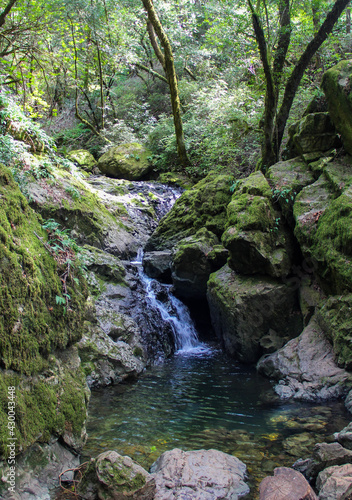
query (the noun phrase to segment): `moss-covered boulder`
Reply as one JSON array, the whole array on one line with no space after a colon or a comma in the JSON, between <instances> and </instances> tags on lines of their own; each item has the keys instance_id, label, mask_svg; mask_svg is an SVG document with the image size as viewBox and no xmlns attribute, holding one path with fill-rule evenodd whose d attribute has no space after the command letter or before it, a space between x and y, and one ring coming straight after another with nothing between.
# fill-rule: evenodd
<instances>
[{"instance_id":1,"label":"moss-covered boulder","mask_svg":"<svg viewBox=\"0 0 352 500\"><path fill-rule=\"evenodd\" d=\"M128 258L133 255L140 244L132 233L132 223L128 217L126 209L113 198L106 197L102 200L91 185L83 180L75 177L70 173L62 169L53 170L54 179L47 178L39 180L30 179L26 187L31 205L45 219L55 219L62 227L71 229L79 245L87 244L107 251L118 256Z\"/></svg>"},{"instance_id":2,"label":"moss-covered boulder","mask_svg":"<svg viewBox=\"0 0 352 500\"><path fill-rule=\"evenodd\" d=\"M246 180L240 182L233 195L232 199L227 208L227 229L223 235L222 240L225 247L229 250L230 254L228 262L231 268L243 274L267 274L275 277L288 275L291 263L290 256L291 252L289 236L281 221L280 213L275 210L271 200L272 192L268 182L262 174L258 172L249 176Z\"/></svg>"},{"instance_id":3,"label":"moss-covered boulder","mask_svg":"<svg viewBox=\"0 0 352 500\"><path fill-rule=\"evenodd\" d=\"M320 213L319 207L315 207L316 212L309 216L311 220L311 225L310 234L307 235L307 231L302 232L302 228L296 231L297 236L305 233L304 240L310 242L310 246L308 250L309 254L312 258L321 283L325 290L329 293L334 294L338 294L352 291L352 269L351 265L352 253L352 188L346 190L343 194L336 199L331 201L324 212Z\"/></svg>"},{"instance_id":4,"label":"moss-covered boulder","mask_svg":"<svg viewBox=\"0 0 352 500\"><path fill-rule=\"evenodd\" d=\"M337 130L341 135L344 147L349 154L352 154L352 93L351 89L352 79L352 60L346 60L339 63L324 73L322 82L322 86L328 102L328 107L331 118L334 123Z\"/></svg>"},{"instance_id":5,"label":"moss-covered boulder","mask_svg":"<svg viewBox=\"0 0 352 500\"><path fill-rule=\"evenodd\" d=\"M94 460L89 463L80 478L78 486L78 493L83 498L106 500L112 499L125 500L153 500L155 493L155 480L153 476L127 456L122 456L114 451L108 451L101 454Z\"/></svg>"},{"instance_id":6,"label":"moss-covered boulder","mask_svg":"<svg viewBox=\"0 0 352 500\"><path fill-rule=\"evenodd\" d=\"M331 120L329 113L320 112L308 114L289 128L289 140L285 150L284 155L287 158L292 158L305 153L309 153L319 151L327 151L339 145L339 141L337 135L334 125Z\"/></svg>"},{"instance_id":7,"label":"moss-covered boulder","mask_svg":"<svg viewBox=\"0 0 352 500\"><path fill-rule=\"evenodd\" d=\"M191 299L199 299L205 297L207 288L207 282L211 273L223 266L226 262L228 254L225 248L220 245L217 237L207 229L203 228L194 235L181 240L174 249L172 260L172 279L176 294L181 297Z\"/></svg>"},{"instance_id":8,"label":"moss-covered boulder","mask_svg":"<svg viewBox=\"0 0 352 500\"><path fill-rule=\"evenodd\" d=\"M316 239L316 235L319 219L328 207L334 196L325 175L321 175L317 181L310 185L302 189L295 199L293 210L295 225L294 233L299 243L304 256L311 258L312 246Z\"/></svg>"},{"instance_id":9,"label":"moss-covered boulder","mask_svg":"<svg viewBox=\"0 0 352 500\"><path fill-rule=\"evenodd\" d=\"M322 307L318 312L317 317L318 323L333 346L334 351L339 366L343 367L349 370L352 370L352 329L351 325L352 311L352 295L349 294L344 296L333 296L328 298Z\"/></svg>"},{"instance_id":10,"label":"moss-covered boulder","mask_svg":"<svg viewBox=\"0 0 352 500\"><path fill-rule=\"evenodd\" d=\"M293 159L279 162L270 167L267 173L267 177L272 186L272 199L275 205L279 206L287 222L294 226L294 224L292 213L293 211L293 203L296 196L302 189L304 187L311 184L315 181L313 173L302 158L295 158Z\"/></svg>"},{"instance_id":11,"label":"moss-covered boulder","mask_svg":"<svg viewBox=\"0 0 352 500\"><path fill-rule=\"evenodd\" d=\"M58 351L46 360L46 370L32 376L20 374L11 370L0 370L0 377L0 453L2 457L7 457L10 451L8 446L10 436L7 425L8 421L8 405L9 387L13 387L16 398L15 406L16 422L14 437L16 441L15 450L16 454L23 451L35 442L49 443L53 436L61 438L62 442L76 453L80 452L87 438L85 426L89 396L89 390L86 383L86 379L80 365L80 361L75 346L65 350Z\"/></svg>"},{"instance_id":12,"label":"moss-covered boulder","mask_svg":"<svg viewBox=\"0 0 352 500\"><path fill-rule=\"evenodd\" d=\"M137 143L131 143L129 144L124 144L111 148L99 158L97 166L102 173L111 177L130 180L139 180L147 175L151 168L150 158L152 153L142 145Z\"/></svg>"},{"instance_id":13,"label":"moss-covered boulder","mask_svg":"<svg viewBox=\"0 0 352 500\"><path fill-rule=\"evenodd\" d=\"M0 367L1 398L0 416L2 453L6 454L7 387L12 386L16 388L17 403L16 420L16 452L24 449L37 440L49 441L51 434L72 435L68 440L73 447L78 446L86 415L86 408L88 400L85 379L79 365L79 357L64 350L81 338L86 298L86 286L79 274L66 281L66 293L71 297L66 311L60 300L64 292L58 262L52 256L45 232L37 215L30 207L14 181L8 169L0 165L0 316Z\"/></svg>"},{"instance_id":14,"label":"moss-covered boulder","mask_svg":"<svg viewBox=\"0 0 352 500\"><path fill-rule=\"evenodd\" d=\"M66 154L67 158L73 162L77 163L79 167L88 172L91 172L95 166L96 166L97 162L94 157L89 151L81 149L82 150L73 150Z\"/></svg>"},{"instance_id":15,"label":"moss-covered boulder","mask_svg":"<svg viewBox=\"0 0 352 500\"><path fill-rule=\"evenodd\" d=\"M266 352L268 336L274 337L272 332L276 332L277 348L291 338L299 334L302 327L302 321L298 310L297 297L295 288L272 278L263 278L255 276L246 277L238 275L227 266L210 275L207 297L210 309L212 323L217 335L221 340L227 352L232 356L244 362L253 363L257 361L262 354Z\"/></svg>"},{"instance_id":16,"label":"moss-covered boulder","mask_svg":"<svg viewBox=\"0 0 352 500\"><path fill-rule=\"evenodd\" d=\"M195 234L199 229L204 227L215 234L216 236L221 237L226 224L226 208L231 198L230 186L233 182L233 177L230 175L219 175L218 173L212 172L192 188L184 192L174 205L171 210L160 222L157 228L147 243L146 247L146 251L170 249L181 239Z\"/></svg>"}]
</instances>

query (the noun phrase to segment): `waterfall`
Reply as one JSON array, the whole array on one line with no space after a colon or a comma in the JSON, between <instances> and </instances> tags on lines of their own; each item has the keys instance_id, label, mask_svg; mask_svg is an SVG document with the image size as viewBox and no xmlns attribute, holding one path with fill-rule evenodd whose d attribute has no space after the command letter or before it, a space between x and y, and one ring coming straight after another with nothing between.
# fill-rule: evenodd
<instances>
[{"instance_id":1,"label":"waterfall","mask_svg":"<svg viewBox=\"0 0 352 500\"><path fill-rule=\"evenodd\" d=\"M136 258L131 264L138 266L139 276L144 288L148 307L159 312L162 321L170 325L172 330L176 349L176 354L198 354L210 351L210 349L199 340L197 331L187 306L172 294L172 285L163 284L147 276L143 271L142 265L143 251L140 250Z\"/></svg>"}]
</instances>

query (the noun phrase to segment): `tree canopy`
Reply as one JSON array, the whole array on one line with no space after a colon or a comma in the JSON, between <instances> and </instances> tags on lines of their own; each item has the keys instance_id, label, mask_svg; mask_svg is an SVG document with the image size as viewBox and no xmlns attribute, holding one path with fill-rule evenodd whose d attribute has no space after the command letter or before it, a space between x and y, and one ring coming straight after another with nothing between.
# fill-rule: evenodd
<instances>
[{"instance_id":1,"label":"tree canopy","mask_svg":"<svg viewBox=\"0 0 352 500\"><path fill-rule=\"evenodd\" d=\"M161 170L184 168L190 175L201 176L211 168L224 167L236 172L250 170L261 156L261 145L264 166L279 158L280 148L285 140L286 124L295 119L315 93L319 93L322 72L342 59L350 57L352 50L349 13L347 0L289 2L285 0L229 1L201 0L48 0L11 0L0 3L0 66L2 85L13 93L26 113L43 124L47 131L55 136L59 147L66 151L84 144L96 157L110 145L133 140L147 143L153 152L155 168Z\"/></svg>"}]
</instances>

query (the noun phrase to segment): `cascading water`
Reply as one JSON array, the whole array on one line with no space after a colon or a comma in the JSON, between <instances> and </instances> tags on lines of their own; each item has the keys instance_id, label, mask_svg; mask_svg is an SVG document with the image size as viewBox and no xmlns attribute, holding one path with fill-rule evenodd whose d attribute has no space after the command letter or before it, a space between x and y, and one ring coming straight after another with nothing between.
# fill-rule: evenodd
<instances>
[{"instance_id":1,"label":"cascading water","mask_svg":"<svg viewBox=\"0 0 352 500\"><path fill-rule=\"evenodd\" d=\"M139 277L145 291L146 300L150 309L158 311L163 322L168 324L171 328L174 339L176 354L204 354L212 350L199 340L197 331L191 318L190 313L186 305L172 294L172 285L162 284L153 279L148 277L143 271L142 267L143 251L140 249L135 260L130 263L138 267Z\"/></svg>"}]
</instances>

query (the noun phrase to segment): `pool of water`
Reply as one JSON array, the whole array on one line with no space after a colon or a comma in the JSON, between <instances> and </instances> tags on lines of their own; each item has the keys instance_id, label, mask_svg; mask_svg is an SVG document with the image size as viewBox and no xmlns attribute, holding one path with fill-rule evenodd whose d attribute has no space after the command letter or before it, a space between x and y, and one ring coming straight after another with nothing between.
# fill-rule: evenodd
<instances>
[{"instance_id":1,"label":"pool of water","mask_svg":"<svg viewBox=\"0 0 352 500\"><path fill-rule=\"evenodd\" d=\"M215 346L177 354L171 359L149 369L135 383L119 385L92 392L89 411L88 432L89 437L84 450L84 459L112 448L121 454L128 455L148 469L161 453L176 447L186 450L214 448L235 455L247 464L250 486L255 489L263 477L272 473L274 467L293 464L297 458L309 456L315 443L326 440L332 433L343 428L350 421L349 416L341 402L313 405L276 401L272 391L270 382L256 373L255 369L241 364L229 358Z\"/></svg>"}]
</instances>

